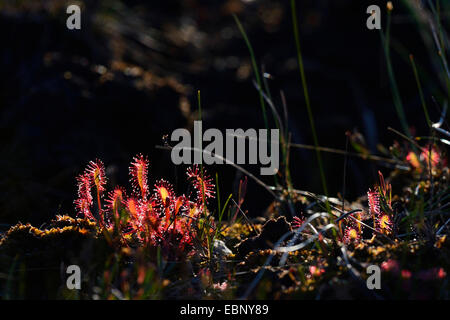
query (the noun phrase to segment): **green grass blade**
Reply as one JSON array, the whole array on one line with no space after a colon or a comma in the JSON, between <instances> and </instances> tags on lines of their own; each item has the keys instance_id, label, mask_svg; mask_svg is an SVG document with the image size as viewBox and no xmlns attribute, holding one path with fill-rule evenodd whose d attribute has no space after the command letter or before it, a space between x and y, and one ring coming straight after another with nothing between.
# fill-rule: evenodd
<instances>
[{"instance_id":1,"label":"green grass blade","mask_svg":"<svg viewBox=\"0 0 450 320\"><path fill-rule=\"evenodd\" d=\"M314 142L318 164L319 167L322 185L325 196L328 197L328 193L325 175L322 162L321 155L319 149L319 145L318 138L316 132L314 120L310 101L306 78L304 68L299 37L298 25L296 13L296 5L295 0L291 0L291 6L294 35L296 45L299 68L303 89L304 96L308 114L310 124ZM329 208L328 201L327 202L327 208Z\"/></svg>"},{"instance_id":2,"label":"green grass blade","mask_svg":"<svg viewBox=\"0 0 450 320\"><path fill-rule=\"evenodd\" d=\"M390 52L390 28L391 14L389 10L388 13L386 32L386 36L380 28L380 34L385 56L391 88L393 96L395 108L403 129L404 133L409 137L411 136L408 124L406 118L401 98L396 80L391 61Z\"/></svg>"},{"instance_id":3,"label":"green grass blade","mask_svg":"<svg viewBox=\"0 0 450 320\"><path fill-rule=\"evenodd\" d=\"M253 70L255 75L256 81L259 87L262 88L262 84L260 75L259 70L257 66L255 54L254 53L253 48L243 27L237 15L233 14L233 17L248 48L250 55L252 63ZM268 123L266 111L265 102L263 96L261 92L259 92L260 103L261 105L264 121L264 123L267 130L268 128Z\"/></svg>"},{"instance_id":4,"label":"green grass blade","mask_svg":"<svg viewBox=\"0 0 450 320\"><path fill-rule=\"evenodd\" d=\"M414 59L413 55L410 55L410 59L414 74L418 88L421 101L424 112L426 119L427 123L431 128L432 123L430 119L427 107L422 88L421 84L416 65Z\"/></svg>"}]
</instances>

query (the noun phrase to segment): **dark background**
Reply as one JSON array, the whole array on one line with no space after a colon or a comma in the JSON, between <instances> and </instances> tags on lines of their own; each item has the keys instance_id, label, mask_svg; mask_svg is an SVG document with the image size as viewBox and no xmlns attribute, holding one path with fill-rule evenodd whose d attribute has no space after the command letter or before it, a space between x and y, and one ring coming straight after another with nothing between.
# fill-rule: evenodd
<instances>
[{"instance_id":1,"label":"dark background","mask_svg":"<svg viewBox=\"0 0 450 320\"><path fill-rule=\"evenodd\" d=\"M165 135L180 127L188 127L197 116L197 90L201 90L204 128L264 128L258 95L252 84L253 75L248 50L231 15L236 12L246 29L259 63L273 78L268 82L277 107L281 110L280 90L285 91L293 143L313 144L298 70L289 1L192 0L176 1L87 1L82 4L82 29L78 31L66 29L66 3L62 1L0 1L0 32L2 44L0 51L0 126L1 130L0 223L7 225L18 221L40 223L57 214L74 214L73 201L76 196L75 177L82 172L89 161L98 158L104 160L111 185L118 183L128 188L128 164L136 153L148 154L151 162L150 181L165 178L173 182L180 193L186 192L183 168L174 168L167 151L156 149ZM324 146L345 149L345 131L356 129L364 135L368 146L373 153L378 153L376 146L380 143L387 147L399 137L387 130L388 126L401 129L393 104L379 32L366 29L366 6L379 3L384 26L386 15L385 1L310 0L297 2L301 42L312 106L320 143ZM426 97L433 121L438 120L438 113L431 99L433 94L440 103L442 88L430 62L429 47L425 45L416 21L401 1L393 1L392 40L393 63L409 124L417 135L428 134L408 54L413 53L419 66ZM311 151L292 149L291 167L295 188L321 193L321 187L315 154ZM352 199L364 193L375 182L378 166L371 162L349 158L346 197ZM335 196L342 189L344 157L337 155L323 154L329 194ZM265 190L250 181L244 207L253 216L260 215L273 199ZM219 172L222 199L236 188L241 175L230 166L207 168L210 173ZM431 40L425 25L425 40ZM273 184L273 179L265 177L266 182ZM259 167L249 169L258 174Z\"/></svg>"}]
</instances>

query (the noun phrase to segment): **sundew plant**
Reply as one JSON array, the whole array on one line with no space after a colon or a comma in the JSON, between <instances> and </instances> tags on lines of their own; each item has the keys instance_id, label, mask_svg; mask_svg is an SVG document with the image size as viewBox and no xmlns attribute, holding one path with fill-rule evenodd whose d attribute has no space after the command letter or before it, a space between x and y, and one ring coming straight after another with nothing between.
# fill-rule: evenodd
<instances>
[{"instance_id":1,"label":"sundew plant","mask_svg":"<svg viewBox=\"0 0 450 320\"><path fill-rule=\"evenodd\" d=\"M195 192L189 196L176 194L172 185L163 179L156 181L152 187L148 184L149 166L149 160L142 155L137 155L133 160L129 168L132 191L128 192L120 186L115 186L112 191L106 192L106 180L104 164L99 160L90 162L85 172L77 177L78 189L78 198L74 201L79 216L96 222L100 230L108 240L119 246L152 246L161 248L165 257L172 259L185 258L195 246L206 246L206 239L200 240L197 236L201 232L208 234L213 232L212 226L199 229L199 219L207 226L209 222L207 204L209 199L215 197L214 184L211 179L205 172L201 173L197 166L186 169L186 178L190 181Z\"/></svg>"}]
</instances>

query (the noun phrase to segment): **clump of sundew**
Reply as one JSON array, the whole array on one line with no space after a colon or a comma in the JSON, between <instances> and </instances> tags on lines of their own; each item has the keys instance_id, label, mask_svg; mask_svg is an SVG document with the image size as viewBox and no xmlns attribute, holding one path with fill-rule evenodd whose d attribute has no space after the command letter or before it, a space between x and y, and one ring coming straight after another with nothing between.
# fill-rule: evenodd
<instances>
[{"instance_id":1,"label":"clump of sundew","mask_svg":"<svg viewBox=\"0 0 450 320\"><path fill-rule=\"evenodd\" d=\"M118 247L132 245L152 247L157 247L161 249L161 254L167 259L182 260L195 251L200 252L211 245L210 241L215 231L214 221L208 213L207 205L209 200L215 197L214 184L208 174L197 166L187 169L186 174L195 191L192 195L177 195L172 184L164 179L156 181L151 192L148 182L149 168L149 160L141 154L133 158L129 169L132 191L127 193L124 188L117 186L107 194L107 200L103 202L103 195L106 191L106 179L104 165L100 160L92 161L84 172L77 178L78 190L78 197L75 201L75 207L79 215L96 222L100 230L111 244ZM96 196L91 195L93 188Z\"/></svg>"}]
</instances>

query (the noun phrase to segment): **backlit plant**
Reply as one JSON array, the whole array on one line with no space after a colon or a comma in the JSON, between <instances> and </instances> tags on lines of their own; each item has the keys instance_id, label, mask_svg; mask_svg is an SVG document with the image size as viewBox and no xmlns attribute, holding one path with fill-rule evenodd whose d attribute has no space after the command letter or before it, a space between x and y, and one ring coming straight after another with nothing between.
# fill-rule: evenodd
<instances>
[{"instance_id":1,"label":"backlit plant","mask_svg":"<svg viewBox=\"0 0 450 320\"><path fill-rule=\"evenodd\" d=\"M413 169L418 173L426 172L427 173L431 172L432 175L437 175L441 170L447 166L446 158L442 155L442 151L435 145L430 144L420 148L420 153L416 154L414 151L409 151L406 157L406 160Z\"/></svg>"},{"instance_id":2,"label":"backlit plant","mask_svg":"<svg viewBox=\"0 0 450 320\"><path fill-rule=\"evenodd\" d=\"M361 240L362 228L361 223L362 217L360 212L356 210L356 212L351 213L343 219L345 222L346 227L342 230L342 226L341 225L345 223L343 222L339 222L339 225L341 229L343 234L343 238L342 239L345 244L356 243L357 243Z\"/></svg>"},{"instance_id":3,"label":"backlit plant","mask_svg":"<svg viewBox=\"0 0 450 320\"><path fill-rule=\"evenodd\" d=\"M393 231L393 220L392 197L392 186L386 183L382 173L378 171L380 184L373 189L375 190L369 189L367 193L369 215L372 219L373 225L373 231L380 234L391 235ZM361 212L357 211L344 218L346 227L343 231L343 242L347 244L354 243L358 243L362 238L362 217Z\"/></svg>"},{"instance_id":4,"label":"backlit plant","mask_svg":"<svg viewBox=\"0 0 450 320\"><path fill-rule=\"evenodd\" d=\"M99 160L91 161L85 171L77 178L78 188L78 198L74 201L77 214L96 222L106 236L118 235L119 244L127 246L135 244L149 246L160 247L165 257L175 259L185 255L192 251L194 244L204 245L201 240L196 242L200 228L200 221L202 221L202 233L206 225L207 232L211 232L212 221L205 222L204 215L207 211L206 205L208 199L215 197L214 184L209 176L196 166L187 169L187 177L196 192L191 197L183 195L178 196L169 182L162 179L156 182L151 192L148 182L149 160L142 155L137 155L133 160L129 169L132 192L128 194L123 187L117 186L107 194L106 199L102 202L106 189L106 178L104 164ZM94 188L95 194L95 201L92 193Z\"/></svg>"}]
</instances>

